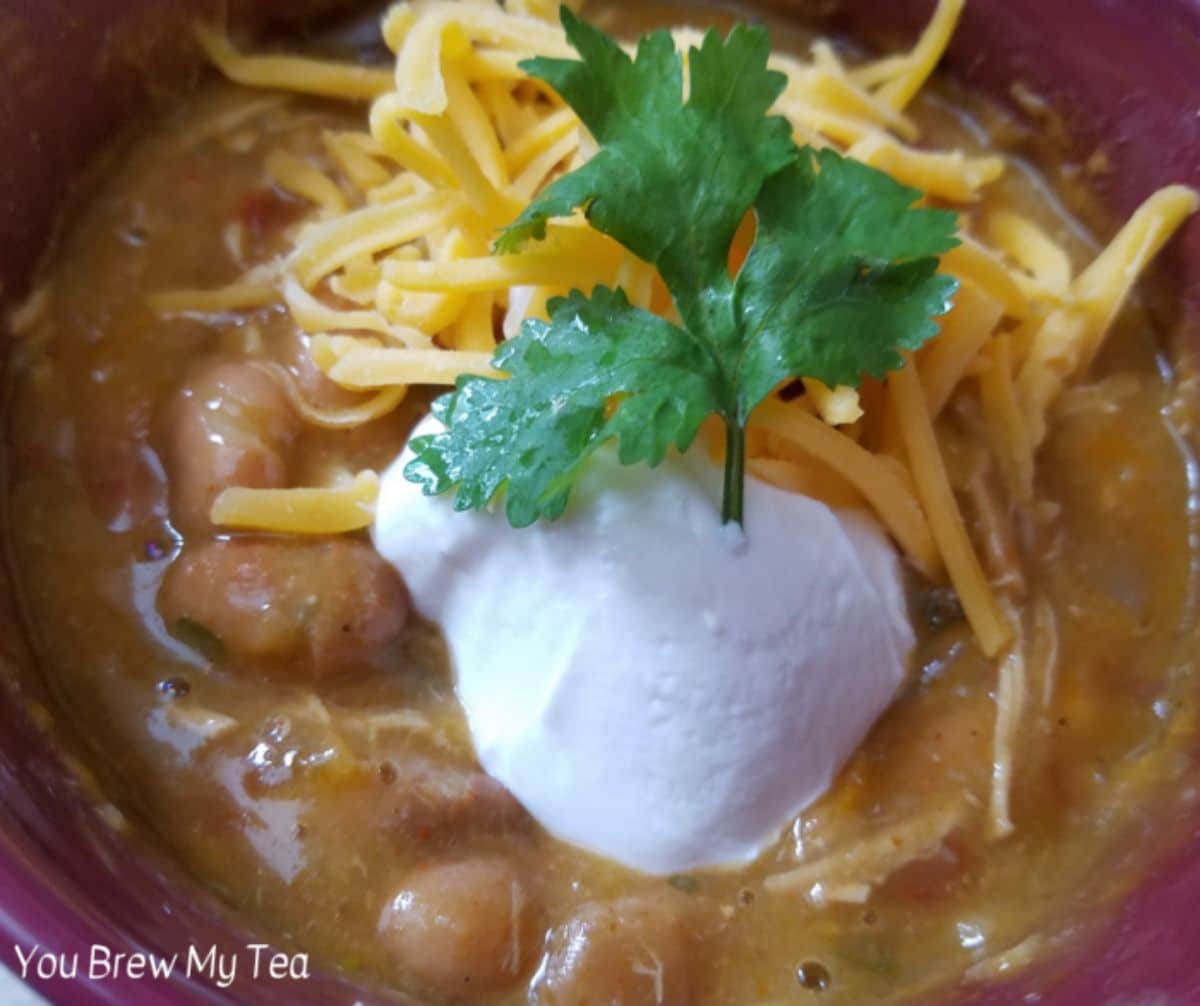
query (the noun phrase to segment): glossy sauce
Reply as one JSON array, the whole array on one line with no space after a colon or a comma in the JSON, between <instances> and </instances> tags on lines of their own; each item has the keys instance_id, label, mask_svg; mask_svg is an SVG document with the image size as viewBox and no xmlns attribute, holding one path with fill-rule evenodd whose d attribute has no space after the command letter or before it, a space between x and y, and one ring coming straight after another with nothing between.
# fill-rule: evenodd
<instances>
[{"instance_id":1,"label":"glossy sauce","mask_svg":"<svg viewBox=\"0 0 1200 1006\"><path fill-rule=\"evenodd\" d=\"M749 869L666 879L640 876L554 842L476 769L440 638L413 616L376 667L352 654L355 674L279 672L223 645L158 588L172 565L219 591L223 545L195 521L180 480L202 445L178 445L179 389L207 367L267 359L301 370L298 337L282 308L220 318L162 320L144 302L155 290L220 286L287 248L287 231L308 209L262 186L263 158L281 148L320 158L320 130L357 123L356 110L210 85L121 149L72 220L50 273L48 311L19 344L9 418L8 525L33 639L63 716L86 740L105 786L136 827L156 834L189 871L281 943L313 951L322 962L451 1002L574 1004L573 989L619 1004L858 1003L915 994L969 973L985 979L1012 947L1016 964L1069 939L1091 913L1135 883L1168 804L1188 780L1196 687L1191 659L1194 562L1188 457L1166 419L1175 393L1148 317L1133 309L1115 330L1091 383L1064 395L1039 460L1036 506L992 520L966 486L979 464L980 434L968 409L947 409L943 433L963 446L951 459L976 540L1019 552L1026 584L1023 623L1032 627L1038 605L1057 625L1057 660L1046 706L1018 743L1011 838L991 841L986 831L997 669L979 653L952 597L913 580L911 604L919 641L912 682L822 802L800 817L775 848ZM767 892L762 879L819 854L835 854L934 809L961 803L970 808L944 844L887 878L863 902L816 905L802 893ZM398 451L423 405L415 394L398 413L347 435L300 425L279 440L293 484L320 483L332 469L382 468ZM1002 149L1014 128L998 111L946 87L933 87L913 111L931 145ZM1095 246L1034 167L1018 160L979 208L1011 207L1035 217L1083 263ZM293 541L234 542L261 565ZM421 922L448 904L463 928ZM647 946L659 975L646 975Z\"/></svg>"}]
</instances>

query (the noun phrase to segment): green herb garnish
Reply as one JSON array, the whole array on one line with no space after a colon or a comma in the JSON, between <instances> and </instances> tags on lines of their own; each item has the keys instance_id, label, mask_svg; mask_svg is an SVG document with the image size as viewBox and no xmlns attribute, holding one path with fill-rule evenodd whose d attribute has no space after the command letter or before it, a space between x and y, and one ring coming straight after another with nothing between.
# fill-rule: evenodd
<instances>
[{"instance_id":1,"label":"green herb garnish","mask_svg":"<svg viewBox=\"0 0 1200 1006\"><path fill-rule=\"evenodd\" d=\"M956 245L954 213L913 207L920 195L881 172L828 151L795 146L787 120L767 114L787 80L766 66L771 44L765 29L738 24L723 40L714 29L688 55L689 94L685 102L682 60L668 31L643 36L632 60L612 39L563 8L562 25L582 60L532 59L521 68L554 87L601 144L591 161L549 185L499 237L495 250L504 254L545 236L547 221L583 209L591 225L656 267L674 300L679 326L631 305L622 291L599 287L550 302L548 322L527 319L520 334L497 348L493 364L509 378L464 377L432 406L446 431L417 439L405 476L433 495L456 487L455 509L480 509L504 488L507 519L516 527L560 515L583 464L600 444L616 439L620 462L658 464L671 447L686 451L707 416L720 415L726 430L723 520L742 522L745 428L751 412L779 382L799 376L852 386L902 365L901 349L914 350L938 331L932 318L947 311L957 282L937 273L937 256ZM730 244L751 209L757 222L754 244L736 276L729 275Z\"/></svg>"}]
</instances>

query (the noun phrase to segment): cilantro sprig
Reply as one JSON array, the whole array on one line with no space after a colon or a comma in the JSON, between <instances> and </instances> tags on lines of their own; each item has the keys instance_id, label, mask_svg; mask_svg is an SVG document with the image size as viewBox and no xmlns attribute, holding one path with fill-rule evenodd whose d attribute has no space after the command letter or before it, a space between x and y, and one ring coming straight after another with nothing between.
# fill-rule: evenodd
<instances>
[{"instance_id":1,"label":"cilantro sprig","mask_svg":"<svg viewBox=\"0 0 1200 1006\"><path fill-rule=\"evenodd\" d=\"M745 428L752 411L782 380L809 376L830 385L858 385L865 374L881 378L938 331L932 319L948 310L956 281L937 272L938 256L956 245L954 213L914 206L921 195L883 173L829 151L796 147L787 120L768 113L787 81L767 66L770 38L763 28L738 25L724 39L713 29L688 54L688 93L685 101L682 58L666 30L643 36L632 59L611 38L562 8L562 26L581 60L534 58L521 67L554 88L596 138L600 151L586 164L549 185L497 239L494 251L507 254L545 236L548 220L583 210L590 224L657 268L676 306L680 325L631 305L622 290L599 287L550 302L547 321L527 319L519 335L498 347L492 364L506 377L465 376L432 406L445 431L414 439L405 475L432 495L456 488L455 509L480 509L503 489L507 518L516 527L561 514L580 470L597 447L614 439L621 463L657 465L670 449L686 450L709 415L719 415L726 429L723 520L743 521ZM755 241L735 277L728 266L733 235L751 210L756 220Z\"/></svg>"}]
</instances>

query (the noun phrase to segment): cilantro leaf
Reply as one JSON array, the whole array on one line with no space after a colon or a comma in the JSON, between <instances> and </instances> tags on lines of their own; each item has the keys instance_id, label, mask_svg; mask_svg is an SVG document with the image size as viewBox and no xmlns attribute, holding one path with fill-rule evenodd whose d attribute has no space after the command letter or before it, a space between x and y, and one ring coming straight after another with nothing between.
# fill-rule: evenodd
<instances>
[{"instance_id":1,"label":"cilantro leaf","mask_svg":"<svg viewBox=\"0 0 1200 1006\"><path fill-rule=\"evenodd\" d=\"M716 413L726 426L724 519L741 521L746 423L753 409L780 382L797 376L850 385L902 365L901 349L916 349L937 331L931 318L947 311L956 281L937 273L937 256L956 244L954 213L913 207L920 194L874 169L834 154L795 147L786 121L767 113L786 81L768 68L769 38L762 29L737 25L724 40L713 30L689 54L690 93L684 101L681 58L666 31L645 36L631 60L616 43L563 8L563 27L582 60L534 59L522 66L557 89L602 145L589 163L551 184L499 237L495 249L502 254L545 236L547 220L583 209L591 224L658 268L679 312L681 326L631 306L623 292L602 287L550 302L548 322L528 319L519 335L498 347L493 363L508 379L467 376L434 404L445 431L416 439L405 475L432 495L457 487L456 509L481 508L503 489L508 520L516 527L562 514L574 479L597 446L615 438L621 462L658 464L670 448L687 449L705 418ZM729 275L729 251L736 229L752 209L757 223L754 243L736 278Z\"/></svg>"},{"instance_id":2,"label":"cilantro leaf","mask_svg":"<svg viewBox=\"0 0 1200 1006\"><path fill-rule=\"evenodd\" d=\"M830 386L858 384L865 373L877 378L902 365L899 349L914 350L938 332L933 317L945 313L958 286L952 277L937 274L937 255L956 246L956 219L952 213L911 208L922 194L865 165L825 150L810 151L766 182L755 205L757 228L755 242L735 282L735 302L744 350L737 370L738 417L744 424L752 409L781 381L798 376L815 378Z\"/></svg>"},{"instance_id":3,"label":"cilantro leaf","mask_svg":"<svg viewBox=\"0 0 1200 1006\"><path fill-rule=\"evenodd\" d=\"M539 517L556 518L565 506L571 481L595 447L615 436L621 463L657 465L671 446L685 451L705 418L719 407L717 374L710 357L688 333L655 315L631 306L622 291L598 286L589 298L577 292L549 304L551 322L529 320L520 336L501 345L493 362L509 378L460 377L455 391L436 400L434 412L446 427L445 432L413 439L414 460L406 467L405 476L435 493L457 484L456 510L481 508L502 488L506 493L506 514L513 527L527 526ZM609 415L608 403L619 394L621 403Z\"/></svg>"},{"instance_id":4,"label":"cilantro leaf","mask_svg":"<svg viewBox=\"0 0 1200 1006\"><path fill-rule=\"evenodd\" d=\"M765 180L797 155L787 120L766 114L786 85L786 75L767 68L771 40L763 27L736 25L725 39L711 29L689 54L690 95L683 101L682 59L668 31L655 31L643 37L632 60L616 42L563 7L561 17L568 40L579 51L582 61L537 58L521 66L556 89L602 146L586 165L551 184L498 238L497 252L514 252L526 239L543 237L547 220L583 207L590 224L658 267L686 324L718 338L732 336L728 325L707 323L713 292L728 288L727 255L733 235ZM728 314L728 301L715 311Z\"/></svg>"}]
</instances>

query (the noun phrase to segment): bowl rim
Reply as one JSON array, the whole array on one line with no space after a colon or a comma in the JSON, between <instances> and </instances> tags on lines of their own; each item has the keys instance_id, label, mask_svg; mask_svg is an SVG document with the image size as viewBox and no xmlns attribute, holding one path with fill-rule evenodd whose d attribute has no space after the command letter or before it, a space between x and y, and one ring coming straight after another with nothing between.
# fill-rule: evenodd
<instances>
[{"instance_id":1,"label":"bowl rim","mask_svg":"<svg viewBox=\"0 0 1200 1006\"><path fill-rule=\"evenodd\" d=\"M1098 192L1116 214L1127 215L1153 187L1178 180L1200 187L1200 0L1055 0L971 0L949 54L949 71L969 86L1003 97L1011 80L1027 80L1065 115L1075 140L1087 144L1113 137L1112 173L1098 182ZM103 831L79 788L63 783L52 764L58 758L44 737L24 723L12 745L26 752L29 771L21 773L0 762L0 803L9 813L0 833L0 961L19 974L14 945L60 948L68 937L82 946L119 939L153 948L144 935L114 930L105 916L105 884L88 870L102 863L130 870L128 840ZM1056 966L1036 966L1010 980L955 996L954 1001L979 1006L1003 1006L1034 990L1029 982L1051 982L1038 1001L1049 1006L1090 1006L1126 995L1160 993L1163 1004L1200 1002L1200 929L1179 925L1195 915L1200 896L1200 821L1198 817L1174 854L1158 863L1109 924L1083 967L1063 975ZM53 1002L91 1006L136 1002L172 1005L240 1002L355 1002L364 991L336 979L299 989L254 990L250 1000L196 981L176 978L172 983L36 981L29 983ZM868 3L866 16L852 4L834 14L834 23L864 33L914 32L929 14L930 0L877 6ZM1174 277L1182 304L1200 318L1200 221L1193 220L1168 255L1162 270ZM25 177L51 169L44 157L66 157L75 167L105 138L108 123L133 99L124 81L110 94L97 94L98 119L81 150L34 150ZM105 852L94 861L71 864L69 850L50 841L38 818L47 807L55 808L57 827L76 827ZM191 910L174 900L161 910L225 937L237 934L210 904ZM137 880L151 891L178 892L176 879L158 871L151 858L136 865ZM13 621L0 613L0 664L24 661ZM1186 323L1187 350L1200 352L1200 321ZM47 230L46 215L10 233L25 235ZM0 223L16 219L10 195L0 206ZM28 150L11 142L0 113L0 139L7 149ZM370 1000L402 1002L394 993L370 991ZM130 0L129 7L144 11L153 0ZM0 288L10 296L22 285L19 280ZM62 43L67 36L58 31L48 41ZM9 696L24 694L7 683Z\"/></svg>"}]
</instances>

